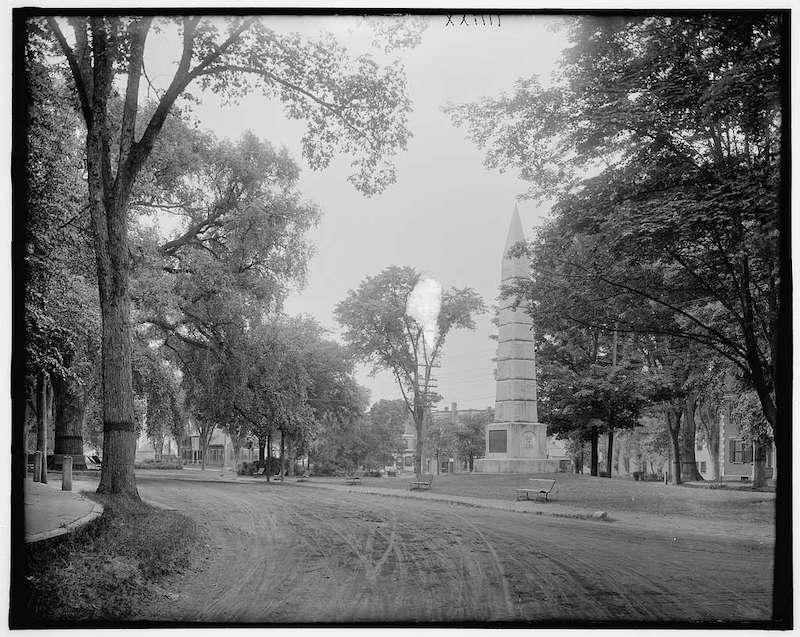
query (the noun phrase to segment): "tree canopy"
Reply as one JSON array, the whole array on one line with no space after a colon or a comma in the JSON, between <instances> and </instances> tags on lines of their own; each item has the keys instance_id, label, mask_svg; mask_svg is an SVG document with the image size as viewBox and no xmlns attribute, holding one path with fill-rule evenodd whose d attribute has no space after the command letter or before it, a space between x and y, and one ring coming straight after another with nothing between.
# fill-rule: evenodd
<instances>
[{"instance_id":1,"label":"tree canopy","mask_svg":"<svg viewBox=\"0 0 800 637\"><path fill-rule=\"evenodd\" d=\"M779 189L781 153L781 57L783 17L765 12L742 15L708 13L679 16L587 16L571 19L569 29L572 44L564 53L559 75L549 87L534 77L518 81L513 93L447 109L456 124L466 126L473 141L487 150L486 165L500 169L516 168L531 185L527 196L552 200L552 215L533 246L533 268L541 288L551 288L540 301L578 324L603 330L673 336L692 340L735 365L757 393L766 419L775 425L776 347L781 306Z\"/></svg>"},{"instance_id":2,"label":"tree canopy","mask_svg":"<svg viewBox=\"0 0 800 637\"><path fill-rule=\"evenodd\" d=\"M378 65L368 54L352 58L330 34L314 39L276 32L259 17L180 16L157 18L151 16L95 15L44 18L55 44L50 51L59 55L85 127L86 189L93 236L102 329L101 365L103 390L104 460L99 491L137 496L133 466L136 437L131 364L130 276L136 259L130 243L128 223L131 205L153 205L151 187L136 190L138 180L148 178L147 161L158 158L157 146L181 100L191 100L190 85L234 99L258 89L266 98L281 100L287 117L307 121L302 153L313 169L325 168L338 153L352 157L351 183L365 195L380 192L395 180L392 155L405 148L408 137L407 115L410 110L401 64ZM199 197L200 213L190 217L187 239L194 242L203 234L203 247L212 252L233 235L242 249L239 274L275 264L259 261L254 227L264 219L254 191L218 193L220 202L237 208L237 193L252 199L237 210L243 223L225 224L229 235L221 236L216 209L207 209L208 198ZM144 62L148 39L163 37L168 41L171 34L177 47L178 63L164 88L156 87L157 101L142 104L141 82L150 82ZM28 20L28 42L41 32L39 18ZM203 269L214 256L197 257L191 267ZM232 150L221 162L235 165L238 153ZM165 245L162 254L173 257L178 245ZM36 43L46 49L50 43L45 36ZM163 207L173 205L171 201L156 201ZM181 317L166 317L168 324Z\"/></svg>"},{"instance_id":3,"label":"tree canopy","mask_svg":"<svg viewBox=\"0 0 800 637\"><path fill-rule=\"evenodd\" d=\"M350 290L346 298L337 305L335 311L336 318L344 328L344 339L356 358L373 366L373 371L386 370L393 374L417 429L417 474L421 462L423 438L423 419L432 397L431 372L438 359L447 336L452 329L474 329L474 316L486 310L479 294L470 288L449 288L441 292L439 313L434 317L436 328L432 343L425 338L426 327L422 321L409 315L407 311L409 299L421 279L421 274L411 267L390 266L378 274L364 279L356 290Z\"/></svg>"}]
</instances>

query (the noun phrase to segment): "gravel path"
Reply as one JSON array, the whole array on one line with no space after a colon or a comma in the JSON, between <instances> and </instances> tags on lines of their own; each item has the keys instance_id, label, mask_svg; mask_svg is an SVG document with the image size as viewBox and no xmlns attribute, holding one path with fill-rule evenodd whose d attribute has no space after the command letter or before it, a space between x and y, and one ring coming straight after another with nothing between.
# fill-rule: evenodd
<instances>
[{"instance_id":1,"label":"gravel path","mask_svg":"<svg viewBox=\"0 0 800 637\"><path fill-rule=\"evenodd\" d=\"M442 502L276 484L232 483L138 477L141 497L158 505L179 510L195 518L206 531L208 548L194 571L171 582L176 593L150 609L150 619L213 622L280 622L595 621L739 621L768 619L771 611L772 541L766 537L759 540L694 533L676 536L671 531L607 522L532 515L513 511L472 508Z\"/></svg>"}]
</instances>

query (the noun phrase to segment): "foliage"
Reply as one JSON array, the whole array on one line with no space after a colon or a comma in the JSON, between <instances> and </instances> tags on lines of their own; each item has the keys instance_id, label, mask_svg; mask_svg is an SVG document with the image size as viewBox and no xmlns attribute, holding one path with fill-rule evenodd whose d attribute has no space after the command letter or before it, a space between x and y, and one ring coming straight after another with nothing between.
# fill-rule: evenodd
<instances>
[{"instance_id":1,"label":"foliage","mask_svg":"<svg viewBox=\"0 0 800 637\"><path fill-rule=\"evenodd\" d=\"M407 314L408 299L421 277L414 268L390 266L378 274L364 279L357 289L349 291L347 297L335 307L336 318L344 328L344 340L359 360L372 364L373 371L388 370L394 375L402 394L408 411L413 417L417 431L417 464L421 457L420 451L423 438L423 418L431 399L431 371L439 356L447 336L452 329L474 329L474 316L486 310L479 294L470 288L458 289L452 288L442 291L440 308L436 322L437 330L432 343L427 343L424 337L425 325Z\"/></svg>"},{"instance_id":2,"label":"foliage","mask_svg":"<svg viewBox=\"0 0 800 637\"><path fill-rule=\"evenodd\" d=\"M539 370L541 417L549 426L549 433L585 441L593 438L599 430L632 428L637 426L640 413L648 398L647 389L640 374L641 363L629 347L619 347L618 361L614 361L613 346L599 331L574 326L556 316L538 325L537 342L537 366Z\"/></svg>"},{"instance_id":3,"label":"foliage","mask_svg":"<svg viewBox=\"0 0 800 637\"><path fill-rule=\"evenodd\" d=\"M447 109L456 124L467 126L475 143L488 149L487 165L502 169L514 167L532 184L529 194L554 199L553 216L542 231L534 254L547 254L548 266L533 263L537 278L552 281L554 289L570 291L544 312L556 312L583 326L605 330L671 336L692 340L736 365L757 391L766 419L775 423L775 353L781 283L778 271L778 191L780 159L781 17L762 11L745 15L711 14L574 18L569 32L574 45L564 53L561 80L546 89L534 78L519 81L513 94ZM545 298L548 303L559 297L554 293Z\"/></svg>"},{"instance_id":4,"label":"foliage","mask_svg":"<svg viewBox=\"0 0 800 637\"><path fill-rule=\"evenodd\" d=\"M41 371L92 393L97 382L94 370L99 351L99 311L93 267L90 230L85 215L85 183L82 177L83 159L79 121L73 110L69 92L61 80L48 66L42 50L45 33L35 29L30 33L25 52L26 87L29 95L24 182L26 195L24 248L25 288L25 367L30 380Z\"/></svg>"},{"instance_id":5,"label":"foliage","mask_svg":"<svg viewBox=\"0 0 800 637\"><path fill-rule=\"evenodd\" d=\"M180 414L173 408L178 401L179 382L177 370L153 348L140 346L135 353L133 365L134 379L134 391L145 401L145 434L158 450L167 436L172 435L179 443L182 437L174 433L182 433L182 419Z\"/></svg>"},{"instance_id":6,"label":"foliage","mask_svg":"<svg viewBox=\"0 0 800 637\"><path fill-rule=\"evenodd\" d=\"M168 118L192 83L235 100L258 86L266 97L280 99L289 117L308 122L303 142L304 155L314 169L326 167L337 152L353 156L351 182L366 195L380 192L395 179L390 157L405 147L409 132L405 124L410 110L402 67L396 64L381 68L366 54L352 60L331 35L314 42L272 31L259 17L214 18L199 16L181 16L164 18L93 15L89 17L47 18L46 23L68 68L67 76L74 87L86 131L86 167L89 211L93 231L104 348L101 363L103 379L104 464L98 491L137 496L133 466L135 435L129 319L129 278L133 257L128 236L128 215L138 179L143 175ZM159 30L177 28L181 50L175 72L153 107L140 105L140 80L149 81L144 64L148 36L158 37ZM40 29L40 22L33 18L27 24L30 34ZM64 33L71 26L71 39Z\"/></svg>"},{"instance_id":7,"label":"foliage","mask_svg":"<svg viewBox=\"0 0 800 637\"><path fill-rule=\"evenodd\" d=\"M400 399L392 400L381 399L372 405L367 415L369 448L366 465L381 467L390 464L393 457L401 453L405 448L403 437L404 427L408 414L404 401Z\"/></svg>"},{"instance_id":8,"label":"foliage","mask_svg":"<svg viewBox=\"0 0 800 637\"><path fill-rule=\"evenodd\" d=\"M484 412L472 412L458 415L458 425L454 432L454 447L459 456L467 460L470 470L472 470L474 459L482 457L485 451L485 426L494 420L494 413L492 409L488 409Z\"/></svg>"},{"instance_id":9,"label":"foliage","mask_svg":"<svg viewBox=\"0 0 800 637\"><path fill-rule=\"evenodd\" d=\"M754 442L761 446L773 442L773 429L765 418L756 394L752 391L744 391L738 395L732 407L731 414L733 420L739 424L739 430L745 441Z\"/></svg>"}]
</instances>

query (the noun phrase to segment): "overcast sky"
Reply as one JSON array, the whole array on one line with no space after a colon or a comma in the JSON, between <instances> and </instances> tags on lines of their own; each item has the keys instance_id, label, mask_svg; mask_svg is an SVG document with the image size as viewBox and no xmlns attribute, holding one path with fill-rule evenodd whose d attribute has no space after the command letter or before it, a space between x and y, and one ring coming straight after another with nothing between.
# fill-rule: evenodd
<instances>
[{"instance_id":1,"label":"overcast sky","mask_svg":"<svg viewBox=\"0 0 800 637\"><path fill-rule=\"evenodd\" d=\"M496 301L503 247L516 196L528 188L516 175L487 170L483 165L483 155L440 110L447 102L462 103L512 90L515 80L537 74L547 82L565 44L564 33L552 28L558 18L547 16L502 16L501 26L446 26L447 16L429 16L421 44L412 50L391 53L391 58L400 57L406 70L409 96L414 106L408 122L413 135L406 152L397 157L398 181L381 195L366 198L348 184L349 159L343 156L323 172L310 171L301 155L300 141L305 123L284 118L281 105L255 93L236 106L222 104L211 94L194 111L202 126L220 137L237 138L247 129L276 145L287 147L303 170L299 186L302 193L322 207L323 219L310 238L315 247L306 287L290 296L285 310L292 314L306 313L314 317L338 338L339 328L333 316L333 307L365 278L392 264L413 266L447 287L474 287L491 307ZM462 408L484 408L494 404L493 357L496 349L490 312L479 318L475 332L453 332L448 338L436 377L443 406L455 402ZM354 56L371 51L379 61L387 61L380 51L371 47L372 35L361 17L275 17L268 18L273 28L313 35L323 29L333 31ZM392 377L384 373L370 378L367 369L359 369L358 381L370 389L372 400L401 397ZM167 78L170 70L162 64L176 57L175 47L154 45L145 61L149 72ZM524 201L519 208L527 235L547 211Z\"/></svg>"}]
</instances>

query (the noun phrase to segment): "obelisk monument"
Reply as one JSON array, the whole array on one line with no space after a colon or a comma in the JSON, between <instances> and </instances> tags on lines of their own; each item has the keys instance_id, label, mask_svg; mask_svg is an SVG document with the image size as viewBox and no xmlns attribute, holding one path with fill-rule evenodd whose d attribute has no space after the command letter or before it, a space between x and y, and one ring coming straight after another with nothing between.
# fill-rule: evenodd
<instances>
[{"instance_id":1,"label":"obelisk monument","mask_svg":"<svg viewBox=\"0 0 800 637\"><path fill-rule=\"evenodd\" d=\"M514 309L515 298L511 297L500 301L498 321L499 326L497 356L495 419L486 428L485 458L475 460L475 471L490 473L512 473L553 472L558 470L558 461L547 459L547 425L538 422L534 338L532 319L523 304ZM503 254L501 272L501 286L513 285L515 281L531 277L526 257L509 257L509 249L525 239L517 207L515 206Z\"/></svg>"}]
</instances>

